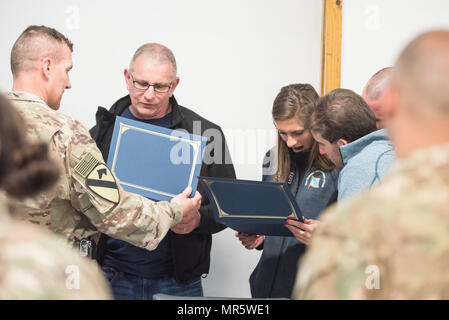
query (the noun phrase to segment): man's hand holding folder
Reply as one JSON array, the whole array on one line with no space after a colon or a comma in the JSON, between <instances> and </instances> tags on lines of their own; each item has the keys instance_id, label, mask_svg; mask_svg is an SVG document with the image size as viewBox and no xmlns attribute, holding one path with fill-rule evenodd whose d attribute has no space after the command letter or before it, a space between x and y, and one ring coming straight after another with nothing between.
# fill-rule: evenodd
<instances>
[{"instance_id":1,"label":"man's hand holding folder","mask_svg":"<svg viewBox=\"0 0 449 320\"><path fill-rule=\"evenodd\" d=\"M200 193L196 192L194 198L189 198L192 192L192 187L188 187L181 193L174 197L171 201L176 203L182 207L183 215L182 220L178 224L171 228L172 231L179 234L185 234L189 233L199 226L200 220L200 216L199 209L201 205L201 201L202 197Z\"/></svg>"}]
</instances>

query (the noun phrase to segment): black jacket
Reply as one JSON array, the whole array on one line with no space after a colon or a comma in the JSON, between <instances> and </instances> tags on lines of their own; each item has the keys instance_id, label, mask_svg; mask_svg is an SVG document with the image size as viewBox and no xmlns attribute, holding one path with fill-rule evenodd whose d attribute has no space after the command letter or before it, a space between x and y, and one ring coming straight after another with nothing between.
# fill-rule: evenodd
<instances>
[{"instance_id":1,"label":"black jacket","mask_svg":"<svg viewBox=\"0 0 449 320\"><path fill-rule=\"evenodd\" d=\"M185 283L194 278L208 273L210 265L210 254L212 239L212 234L222 230L226 227L215 222L214 215L210 206L208 197L199 184L198 189L202 196L202 204L200 210L201 219L199 227L189 234L181 235L169 231L169 237L173 256L175 277L178 283ZM173 117L171 129L184 129L191 133L203 135L208 138L207 145L214 142L214 136L221 135L221 140L214 144L221 145L221 150L216 150L206 147L203 163L200 173L201 176L235 178L235 172L221 128L190 110L177 104L176 100L173 95L170 99ZM131 103L130 96L125 96L117 101L109 110L99 106L96 115L96 124L90 131L91 135L96 142L106 162L108 155L116 116L121 114ZM101 265L104 250L104 236L98 243L97 258ZM211 158L217 160L214 155L218 151L217 157L221 155L219 161L212 162ZM194 132L194 128L198 131L200 126L201 132ZM198 121L194 127L194 122Z\"/></svg>"}]
</instances>

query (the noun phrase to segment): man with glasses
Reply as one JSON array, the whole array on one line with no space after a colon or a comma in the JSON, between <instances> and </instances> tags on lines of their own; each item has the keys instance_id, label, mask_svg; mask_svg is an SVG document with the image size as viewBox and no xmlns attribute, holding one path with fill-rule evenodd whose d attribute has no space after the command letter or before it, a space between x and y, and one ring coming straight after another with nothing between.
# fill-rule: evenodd
<instances>
[{"instance_id":1,"label":"man with glasses","mask_svg":"<svg viewBox=\"0 0 449 320\"><path fill-rule=\"evenodd\" d=\"M99 252L99 261L110 281L115 299L152 299L153 294L160 293L183 296L203 296L201 276L209 272L212 234L224 230L224 226L216 223L207 197L199 187L199 192L204 195L198 216L191 221L171 229L156 250L149 252L104 235L100 241ZM177 76L177 67L175 58L171 50L161 44L151 43L142 45L135 53L128 68L123 71L129 95L118 100L109 110L99 107L97 114L97 125L90 131L106 159L108 155L116 115L172 129L183 129L189 132L206 136L208 141L200 175L206 176L235 178L235 171L230 159L223 133L219 127L190 110L178 104L173 94L180 80Z\"/></svg>"}]
</instances>

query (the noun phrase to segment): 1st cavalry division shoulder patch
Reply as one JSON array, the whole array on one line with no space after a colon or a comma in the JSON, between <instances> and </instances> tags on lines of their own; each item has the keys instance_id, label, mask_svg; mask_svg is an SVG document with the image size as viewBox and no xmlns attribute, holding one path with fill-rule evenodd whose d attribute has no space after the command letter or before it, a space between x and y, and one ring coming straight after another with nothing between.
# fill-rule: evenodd
<instances>
[{"instance_id":1,"label":"1st cavalry division shoulder patch","mask_svg":"<svg viewBox=\"0 0 449 320\"><path fill-rule=\"evenodd\" d=\"M75 172L76 171L85 178L85 182L88 189L104 199L117 204L120 200L119 192L116 180L109 169L105 164L99 162L92 156L89 154L85 156L75 168ZM90 172L87 174L85 173Z\"/></svg>"}]
</instances>

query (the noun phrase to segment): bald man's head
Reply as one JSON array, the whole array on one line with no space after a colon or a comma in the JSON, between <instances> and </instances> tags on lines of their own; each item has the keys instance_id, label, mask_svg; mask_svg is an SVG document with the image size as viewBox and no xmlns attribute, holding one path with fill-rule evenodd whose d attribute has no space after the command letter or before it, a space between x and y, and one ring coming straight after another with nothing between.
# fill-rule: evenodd
<instances>
[{"instance_id":1,"label":"bald man's head","mask_svg":"<svg viewBox=\"0 0 449 320\"><path fill-rule=\"evenodd\" d=\"M391 67L386 67L376 72L370 79L366 85L363 91L366 96L371 99L377 99L380 97L384 90L391 76L393 68Z\"/></svg>"},{"instance_id":2,"label":"bald man's head","mask_svg":"<svg viewBox=\"0 0 449 320\"><path fill-rule=\"evenodd\" d=\"M45 57L51 57L54 59L58 59L61 51L61 45L67 45L71 52L73 49L73 45L71 41L66 38L63 34L54 29L49 27L32 25L27 28L19 37L16 41L11 52L11 70L14 77L19 73L23 71L30 71L37 67L40 60Z\"/></svg>"},{"instance_id":3,"label":"bald man's head","mask_svg":"<svg viewBox=\"0 0 449 320\"><path fill-rule=\"evenodd\" d=\"M413 40L401 53L395 65L391 81L386 93L385 121L388 133L395 146L398 158L406 157L416 150L449 143L449 30L440 30L424 33Z\"/></svg>"},{"instance_id":4,"label":"bald man's head","mask_svg":"<svg viewBox=\"0 0 449 320\"><path fill-rule=\"evenodd\" d=\"M392 67L388 67L382 69L374 74L370 79L363 89L362 96L366 103L367 103L374 113L376 118L376 125L378 129L384 128L383 120L384 118L384 93L386 88L390 81L393 69Z\"/></svg>"},{"instance_id":5,"label":"bald man's head","mask_svg":"<svg viewBox=\"0 0 449 320\"><path fill-rule=\"evenodd\" d=\"M397 61L396 66L396 71L393 78L394 84L403 90L403 96L408 96L408 106L411 108L418 108L422 109L424 105L431 112L438 112L442 115L449 116L449 30L440 30L426 33L413 40L403 51Z\"/></svg>"}]
</instances>

